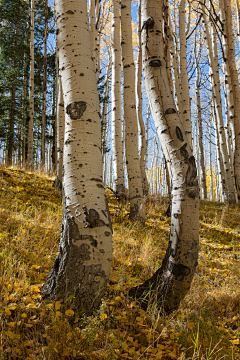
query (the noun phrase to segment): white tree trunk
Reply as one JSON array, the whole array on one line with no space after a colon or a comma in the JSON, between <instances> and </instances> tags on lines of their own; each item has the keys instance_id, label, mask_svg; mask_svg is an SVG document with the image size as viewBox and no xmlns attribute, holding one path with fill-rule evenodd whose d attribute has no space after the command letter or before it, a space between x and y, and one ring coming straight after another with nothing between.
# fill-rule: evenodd
<instances>
[{"instance_id":1,"label":"white tree trunk","mask_svg":"<svg viewBox=\"0 0 240 360\"><path fill-rule=\"evenodd\" d=\"M57 113L57 130L56 134L57 140L57 166L56 177L54 183L55 188L60 191L61 189L62 191L62 178L63 156L64 137L65 129L65 119L64 104L62 86L62 80L60 75L58 78L59 79L58 92Z\"/></svg>"},{"instance_id":2,"label":"white tree trunk","mask_svg":"<svg viewBox=\"0 0 240 360\"><path fill-rule=\"evenodd\" d=\"M33 165L33 133L34 111L34 0L31 0L31 28L30 49L30 77L29 98L29 113L28 134L28 139L27 146L28 150L27 161L27 166L31 168Z\"/></svg>"},{"instance_id":3,"label":"white tree trunk","mask_svg":"<svg viewBox=\"0 0 240 360\"><path fill-rule=\"evenodd\" d=\"M231 4L229 0L223 0L225 16L225 25L224 23L226 38L227 36L227 54L224 55L228 58L228 61L231 80L232 90L234 105L234 122L235 142L234 165L235 180L238 197L240 200L240 90L239 86L238 73L236 65L235 56L235 48L233 32L232 25L232 17Z\"/></svg>"},{"instance_id":4,"label":"white tree trunk","mask_svg":"<svg viewBox=\"0 0 240 360\"><path fill-rule=\"evenodd\" d=\"M50 296L52 301L57 300L63 302L68 298L72 298L72 306L88 315L100 306L102 297L106 289L111 268L112 254L112 231L107 202L102 181L101 140L101 127L99 113L99 102L94 65L92 58L87 12L87 4L85 0L57 0L56 9L59 55L59 66L61 70L64 100L65 120L65 131L63 164L64 168L63 181L63 216L61 236L58 254L47 280L43 286L42 292L45 297Z\"/></svg>"},{"instance_id":5,"label":"white tree trunk","mask_svg":"<svg viewBox=\"0 0 240 360\"><path fill-rule=\"evenodd\" d=\"M185 28L185 0L181 0L179 8L179 27L180 49L180 67L181 75L180 73L181 79L182 101L182 121L188 140L189 144L192 150L192 145L191 122L190 104L189 89L188 77L187 66L187 46Z\"/></svg>"},{"instance_id":6,"label":"white tree trunk","mask_svg":"<svg viewBox=\"0 0 240 360\"><path fill-rule=\"evenodd\" d=\"M234 180L231 174L230 164L228 155L227 150L224 126L222 111L221 91L220 86L219 71L218 60L216 39L216 35L214 25L212 28L212 43L211 41L208 26L208 24L204 10L203 4L202 6L204 23L205 25L205 30L208 48L209 61L211 70L211 76L210 74L211 81L213 100L216 113L217 128L219 139L220 149L223 160L224 172L225 178L223 178L223 182L225 179L225 183L228 195L228 200L230 204L236 204L235 191L235 187Z\"/></svg>"},{"instance_id":7,"label":"white tree trunk","mask_svg":"<svg viewBox=\"0 0 240 360\"><path fill-rule=\"evenodd\" d=\"M129 218L144 223L145 221L145 208L144 204L142 182L139 157L138 152L138 129L135 96L135 68L133 59L132 38L131 15L131 0L122 0L121 5L121 18L122 40L122 56L124 80L124 117L126 125L125 148L126 146L126 158L128 177L130 211Z\"/></svg>"},{"instance_id":8,"label":"white tree trunk","mask_svg":"<svg viewBox=\"0 0 240 360\"><path fill-rule=\"evenodd\" d=\"M45 18L44 39L44 62L43 87L42 109L42 116L41 137L41 165L44 170L45 167L45 143L46 119L46 101L47 81L47 35L48 15L48 0L45 0Z\"/></svg>"},{"instance_id":9,"label":"white tree trunk","mask_svg":"<svg viewBox=\"0 0 240 360\"><path fill-rule=\"evenodd\" d=\"M123 153L122 130L121 113L122 115L121 106L121 59L120 36L120 9L119 0L113 0L112 9L113 9L112 20L112 87L111 91L112 97L112 149L113 171L113 189L117 197L121 199L125 193L124 180Z\"/></svg>"},{"instance_id":10,"label":"white tree trunk","mask_svg":"<svg viewBox=\"0 0 240 360\"><path fill-rule=\"evenodd\" d=\"M130 295L142 300L143 307L147 307L146 300L158 301L161 308L168 313L179 307L180 302L189 290L197 264L198 256L199 226L199 194L196 165L186 134L176 109L168 78L165 60L163 56L164 52L163 35L163 0L143 0L142 7L142 38L144 71L146 87L152 114L171 175L172 217L169 244L165 257L159 270L148 280L143 284L130 290Z\"/></svg>"},{"instance_id":11,"label":"white tree trunk","mask_svg":"<svg viewBox=\"0 0 240 360\"><path fill-rule=\"evenodd\" d=\"M148 184L146 176L145 167L146 140L145 135L145 129L143 120L142 115L142 91L141 87L142 81L142 60L141 37L141 0L139 0L138 5L138 54L136 68L136 108L137 114L138 124L140 131L140 144L139 149L140 165L141 173L143 188L143 193L145 196L148 195Z\"/></svg>"},{"instance_id":12,"label":"white tree trunk","mask_svg":"<svg viewBox=\"0 0 240 360\"><path fill-rule=\"evenodd\" d=\"M196 94L197 104L198 124L199 131L198 142L197 146L200 150L200 154L201 172L201 186L203 190L204 199L207 199L207 195L206 176L206 172L204 159L203 142L202 118L201 103L199 84L200 77L199 74L198 57L196 51L197 51L196 46L196 41L195 43L195 49L194 54L195 54L196 74ZM201 43L200 46L201 48Z\"/></svg>"}]
</instances>

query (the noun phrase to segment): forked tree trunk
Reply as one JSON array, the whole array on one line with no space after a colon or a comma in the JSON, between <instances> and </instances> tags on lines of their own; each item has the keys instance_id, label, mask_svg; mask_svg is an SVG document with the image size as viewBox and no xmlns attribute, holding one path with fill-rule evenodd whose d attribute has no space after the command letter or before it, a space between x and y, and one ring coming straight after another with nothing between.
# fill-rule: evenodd
<instances>
[{"instance_id":1,"label":"forked tree trunk","mask_svg":"<svg viewBox=\"0 0 240 360\"><path fill-rule=\"evenodd\" d=\"M30 50L30 78L29 99L29 114L28 131L27 152L27 166L31 168L33 165L33 133L34 111L34 0L31 0L31 29Z\"/></svg>"},{"instance_id":2,"label":"forked tree trunk","mask_svg":"<svg viewBox=\"0 0 240 360\"><path fill-rule=\"evenodd\" d=\"M128 177L130 211L129 218L144 223L145 221L145 208L144 204L142 184L138 151L138 131L135 96L135 68L133 59L132 38L131 15L131 0L122 0L121 3L122 46L122 56L124 80L124 115L126 126L125 147L126 145L126 158Z\"/></svg>"},{"instance_id":3,"label":"forked tree trunk","mask_svg":"<svg viewBox=\"0 0 240 360\"><path fill-rule=\"evenodd\" d=\"M101 126L99 114L99 101L94 64L92 59L89 28L87 14L87 2L83 0L57 0L56 9L59 55L59 66L61 70L63 89L65 116L65 136L63 166L64 164L63 187L63 215L61 237L58 254L56 258L52 269L43 287L42 292L45 297L51 296L52 300L63 302L67 299L72 298L72 307L89 315L100 306L102 298L106 289L111 268L112 256L112 231L107 202L102 181L101 144Z\"/></svg>"},{"instance_id":4,"label":"forked tree trunk","mask_svg":"<svg viewBox=\"0 0 240 360\"><path fill-rule=\"evenodd\" d=\"M43 68L44 66L43 84L43 88L42 109L42 118L41 137L41 166L45 168L45 139L46 119L46 100L47 80L47 35L48 15L48 0L45 0L45 18L44 39L44 61Z\"/></svg>"},{"instance_id":5,"label":"forked tree trunk","mask_svg":"<svg viewBox=\"0 0 240 360\"><path fill-rule=\"evenodd\" d=\"M117 197L121 199L125 192L124 183L123 151L122 135L121 126L122 128L121 117L121 59L120 36L120 7L119 0L113 0L112 9L113 9L112 22L112 89L112 149L113 171L113 189Z\"/></svg>"},{"instance_id":6,"label":"forked tree trunk","mask_svg":"<svg viewBox=\"0 0 240 360\"><path fill-rule=\"evenodd\" d=\"M164 48L162 31L163 27L163 0L143 0L142 7L142 33L143 61L146 87L152 113L171 176L171 187L172 205L171 228L168 248L160 269L148 280L143 284L130 290L129 295L141 300L143 306L147 307L147 300L157 301L161 309L168 313L178 308L179 304L189 290L197 264L198 258L199 226L199 195L197 173L195 162L189 143L175 106L168 79L165 59L163 58Z\"/></svg>"}]
</instances>

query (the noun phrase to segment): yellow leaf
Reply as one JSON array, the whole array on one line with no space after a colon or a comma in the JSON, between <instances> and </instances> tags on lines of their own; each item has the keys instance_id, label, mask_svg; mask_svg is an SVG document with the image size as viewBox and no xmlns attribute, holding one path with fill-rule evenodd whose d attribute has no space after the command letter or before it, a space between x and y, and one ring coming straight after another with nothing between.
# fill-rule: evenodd
<instances>
[{"instance_id":1,"label":"yellow leaf","mask_svg":"<svg viewBox=\"0 0 240 360\"><path fill-rule=\"evenodd\" d=\"M56 316L58 320L61 316L61 312L60 311L56 311Z\"/></svg>"},{"instance_id":2,"label":"yellow leaf","mask_svg":"<svg viewBox=\"0 0 240 360\"><path fill-rule=\"evenodd\" d=\"M53 304L49 304L45 307L48 309L52 308L53 306Z\"/></svg>"},{"instance_id":3,"label":"yellow leaf","mask_svg":"<svg viewBox=\"0 0 240 360\"><path fill-rule=\"evenodd\" d=\"M137 322L142 323L143 323L143 318L139 317L137 317L136 320Z\"/></svg>"},{"instance_id":4,"label":"yellow leaf","mask_svg":"<svg viewBox=\"0 0 240 360\"><path fill-rule=\"evenodd\" d=\"M76 351L77 350L73 350L73 357L76 357L77 356Z\"/></svg>"},{"instance_id":5,"label":"yellow leaf","mask_svg":"<svg viewBox=\"0 0 240 360\"><path fill-rule=\"evenodd\" d=\"M107 318L107 314L106 313L102 313L100 316L101 321L105 320Z\"/></svg>"},{"instance_id":6,"label":"yellow leaf","mask_svg":"<svg viewBox=\"0 0 240 360\"><path fill-rule=\"evenodd\" d=\"M70 309L68 310L66 310L65 313L67 316L73 316L74 315L74 311Z\"/></svg>"},{"instance_id":7,"label":"yellow leaf","mask_svg":"<svg viewBox=\"0 0 240 360\"><path fill-rule=\"evenodd\" d=\"M65 356L69 356L69 352L68 349L64 349L62 355Z\"/></svg>"},{"instance_id":8,"label":"yellow leaf","mask_svg":"<svg viewBox=\"0 0 240 360\"><path fill-rule=\"evenodd\" d=\"M231 345L238 345L239 343L239 339L234 339L236 340L231 340L229 341L233 344Z\"/></svg>"},{"instance_id":9,"label":"yellow leaf","mask_svg":"<svg viewBox=\"0 0 240 360\"><path fill-rule=\"evenodd\" d=\"M5 312L7 316L10 316L11 315L11 311L7 308L5 306Z\"/></svg>"},{"instance_id":10,"label":"yellow leaf","mask_svg":"<svg viewBox=\"0 0 240 360\"><path fill-rule=\"evenodd\" d=\"M117 301L121 299L120 295L119 297L118 295L115 299L115 301Z\"/></svg>"},{"instance_id":11,"label":"yellow leaf","mask_svg":"<svg viewBox=\"0 0 240 360\"><path fill-rule=\"evenodd\" d=\"M10 327L14 327L16 323L14 322L9 322L8 325Z\"/></svg>"},{"instance_id":12,"label":"yellow leaf","mask_svg":"<svg viewBox=\"0 0 240 360\"><path fill-rule=\"evenodd\" d=\"M9 292L10 291L12 290L12 285L10 284L9 283L7 287Z\"/></svg>"},{"instance_id":13,"label":"yellow leaf","mask_svg":"<svg viewBox=\"0 0 240 360\"><path fill-rule=\"evenodd\" d=\"M55 310L59 310L61 306L61 305L60 301L56 301L55 304Z\"/></svg>"},{"instance_id":14,"label":"yellow leaf","mask_svg":"<svg viewBox=\"0 0 240 360\"><path fill-rule=\"evenodd\" d=\"M128 352L130 355L134 355L135 351L135 347L133 347L129 349Z\"/></svg>"},{"instance_id":15,"label":"yellow leaf","mask_svg":"<svg viewBox=\"0 0 240 360\"><path fill-rule=\"evenodd\" d=\"M188 324L188 328L191 329L193 329L194 325L194 323L193 322L189 322Z\"/></svg>"},{"instance_id":16,"label":"yellow leaf","mask_svg":"<svg viewBox=\"0 0 240 360\"><path fill-rule=\"evenodd\" d=\"M12 304L11 304L7 307L11 310L14 310L18 307L16 305Z\"/></svg>"},{"instance_id":17,"label":"yellow leaf","mask_svg":"<svg viewBox=\"0 0 240 360\"><path fill-rule=\"evenodd\" d=\"M70 340L72 336L72 332L68 332L70 333L67 333L67 340Z\"/></svg>"},{"instance_id":18,"label":"yellow leaf","mask_svg":"<svg viewBox=\"0 0 240 360\"><path fill-rule=\"evenodd\" d=\"M27 316L26 312L25 314L24 312L21 316L22 318L26 318Z\"/></svg>"}]
</instances>

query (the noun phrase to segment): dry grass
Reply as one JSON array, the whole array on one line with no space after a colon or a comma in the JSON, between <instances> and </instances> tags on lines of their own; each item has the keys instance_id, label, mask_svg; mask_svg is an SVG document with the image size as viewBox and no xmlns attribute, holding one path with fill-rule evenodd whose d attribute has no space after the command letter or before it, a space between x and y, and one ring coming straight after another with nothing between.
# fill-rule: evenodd
<instances>
[{"instance_id":1,"label":"dry grass","mask_svg":"<svg viewBox=\"0 0 240 360\"><path fill-rule=\"evenodd\" d=\"M44 175L11 168L0 168L0 346L0 359L149 359L186 359L198 360L239 359L239 310L240 212L238 206L229 206L219 203L202 203L200 214L200 251L199 266L190 291L178 311L167 317L160 316L158 309L154 305L145 312L127 297L127 288L145 281L160 265L168 242L170 219L164 216L167 206L159 197L156 202L148 198L147 207L147 220L144 228L127 220L128 204L120 204L108 193L114 232L114 255L110 285L100 310L93 317L79 318L71 309L71 298L65 304L44 302L41 298L41 285L45 280L56 255L60 236L62 202L60 194L52 188L52 179Z\"/></svg>"}]
</instances>

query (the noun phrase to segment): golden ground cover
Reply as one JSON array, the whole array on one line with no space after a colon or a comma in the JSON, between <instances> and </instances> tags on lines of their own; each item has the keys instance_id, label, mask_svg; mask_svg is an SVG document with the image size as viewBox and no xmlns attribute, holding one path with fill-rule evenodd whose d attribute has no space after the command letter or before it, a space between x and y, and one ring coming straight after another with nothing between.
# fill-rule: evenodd
<instances>
[{"instance_id":1,"label":"golden ground cover","mask_svg":"<svg viewBox=\"0 0 240 360\"><path fill-rule=\"evenodd\" d=\"M52 179L40 173L32 173L21 169L0 167L0 359L142 359L160 359L164 360L177 359L240 359L239 309L240 213L238 206L230 206L220 203L201 202L200 215L200 248L199 265L190 291L178 311L164 318L154 305L143 311L138 304L127 297L127 289L132 286L141 283L157 270L164 255L168 240L170 220L164 216L167 206L160 198L154 200L149 198L146 205L147 217L146 224L144 228L128 220L128 204L119 204L108 189L107 191L114 232L114 252L112 272L106 295L103 300L101 308L93 317L79 317L71 308L71 298L64 304L43 301L41 297L41 287L51 268L57 252L60 235L62 202L61 194L52 188Z\"/></svg>"}]
</instances>

